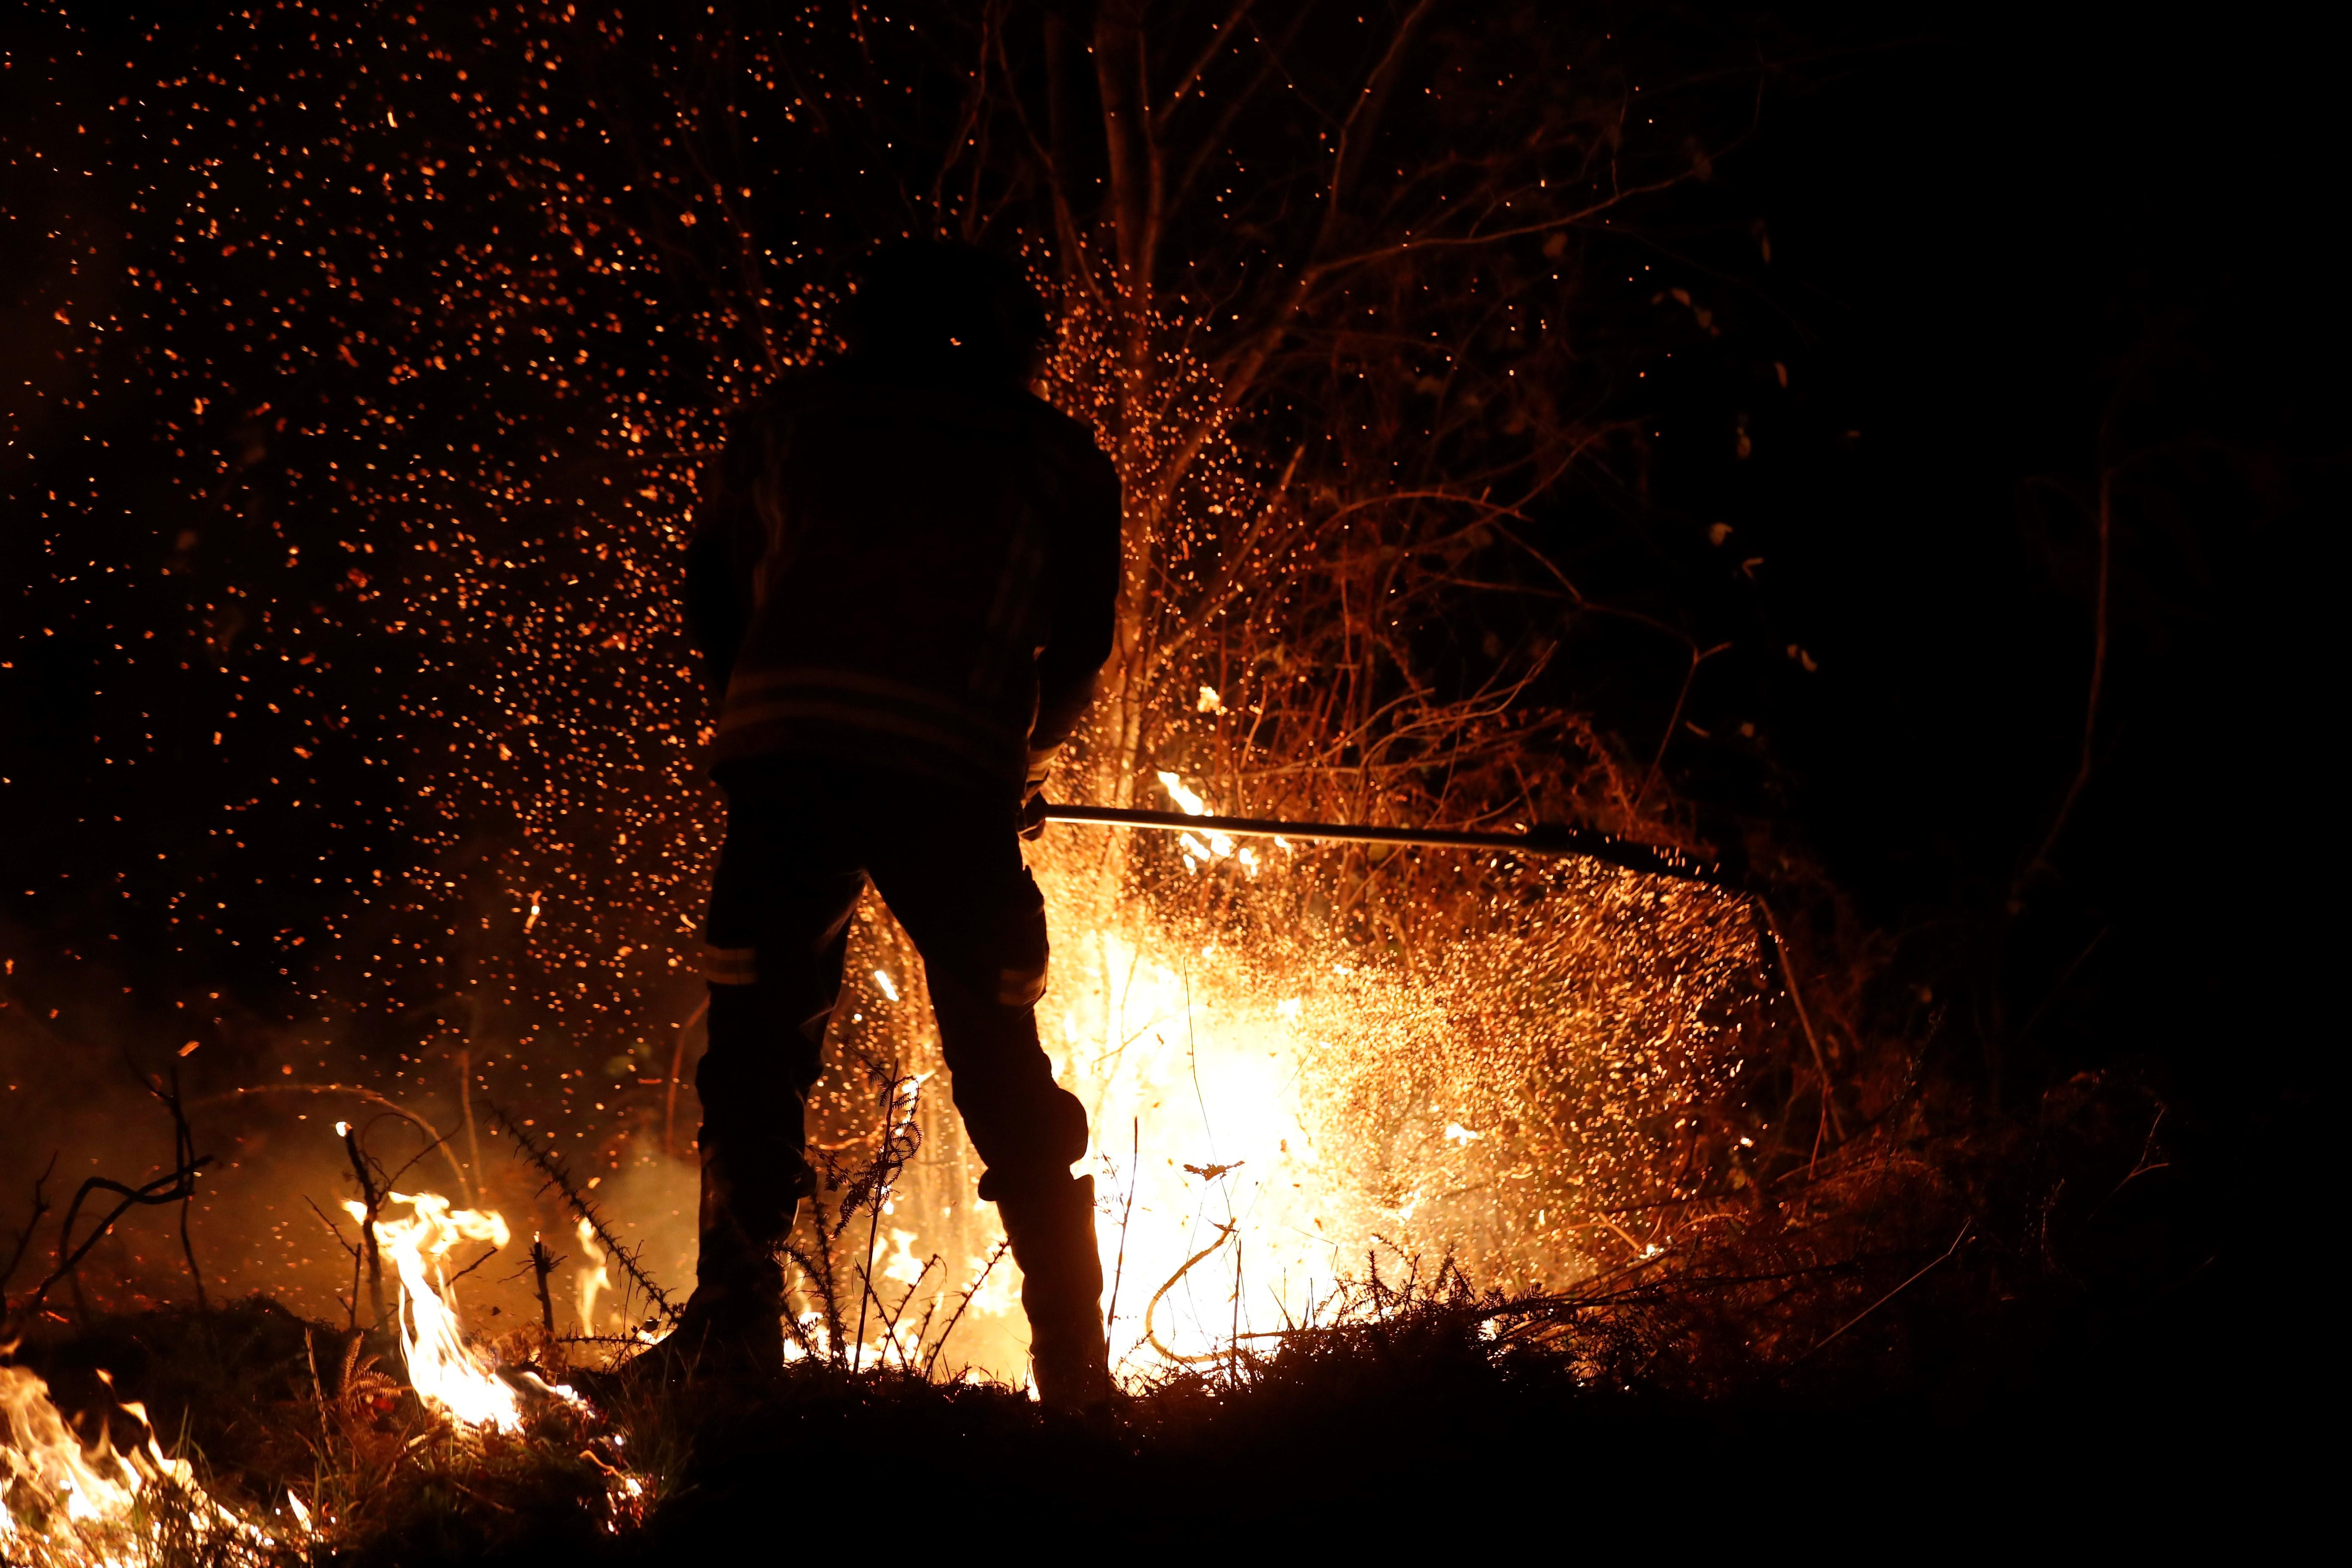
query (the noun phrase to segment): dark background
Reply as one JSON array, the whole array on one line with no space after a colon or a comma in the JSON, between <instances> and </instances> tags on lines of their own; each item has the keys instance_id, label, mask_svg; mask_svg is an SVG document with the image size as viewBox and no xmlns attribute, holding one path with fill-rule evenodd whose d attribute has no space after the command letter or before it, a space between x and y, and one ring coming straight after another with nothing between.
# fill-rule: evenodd
<instances>
[{"instance_id":1,"label":"dark background","mask_svg":"<svg viewBox=\"0 0 2352 1568\"><path fill-rule=\"evenodd\" d=\"M1856 429L1846 460L1794 461L1770 479L1790 626L1807 629L1822 671L1773 687L1791 805L1835 874L1881 924L1927 929L1989 963L1979 1060L1949 1064L2011 1097L2086 1067L2143 1069L2247 1138L2245 1156L2290 1154L2287 1108L2309 1104L2329 964L2319 759L2329 721L2324 525L2340 497L2341 401L2331 367L2339 329L2320 273L2320 96L2298 65L2310 42L2255 12L2215 23L2032 13L1958 11L1785 99L1748 171L1795 285L1786 297L1819 337L1814 440ZM2092 648L2092 527L2081 506L2103 466L2123 467L2116 481L2110 647L2089 783L2042 868L2027 871L2075 771ZM2041 1005L2053 1010L2031 1036L1991 1024Z\"/></svg>"},{"instance_id":2,"label":"dark background","mask_svg":"<svg viewBox=\"0 0 2352 1568\"><path fill-rule=\"evenodd\" d=\"M2084 1291L2033 1351L2042 1398L2172 1431L2210 1403L2297 1401L2293 1369L2317 1325L2303 1268L2323 1181L2318 1127L2336 1042L2330 787L2320 759L2335 721L2330 526L2342 504L2341 320L2321 268L2333 136L2305 35L2281 14L1957 7L1825 68L1798 68L1768 104L1763 134L1730 174L1769 217L1780 304L1801 324L1812 385L1780 427L1757 430L1756 473L1732 492L1759 513L1772 616L1819 658L1816 675L1785 663L1764 682L1774 744L1769 784L1873 924L1896 934L1902 983L1929 984L1948 1005L1929 1057L1935 1072L2027 1129L2043 1095L2085 1074L2137 1086L2161 1104L2167 1185L2145 1212L2075 1261ZM2102 467L2116 469L2110 646L2087 783L2048 854L2034 863L2078 765L2092 646L2093 498ZM1857 37L1822 15L1814 37Z\"/></svg>"}]
</instances>

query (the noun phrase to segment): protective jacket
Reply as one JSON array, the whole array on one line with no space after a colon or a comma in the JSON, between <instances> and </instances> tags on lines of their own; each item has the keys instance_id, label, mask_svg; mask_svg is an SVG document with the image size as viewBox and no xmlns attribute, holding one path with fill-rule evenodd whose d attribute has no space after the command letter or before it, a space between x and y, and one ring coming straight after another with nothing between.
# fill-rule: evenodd
<instances>
[{"instance_id":1,"label":"protective jacket","mask_svg":"<svg viewBox=\"0 0 2352 1568\"><path fill-rule=\"evenodd\" d=\"M1017 787L1036 757L1060 745L1083 714L1112 644L1120 564L1118 476L1087 428L1024 391L886 380L851 364L793 375L740 418L699 507L687 569L689 632L725 685L712 762L770 756L824 758L988 789Z\"/></svg>"}]
</instances>

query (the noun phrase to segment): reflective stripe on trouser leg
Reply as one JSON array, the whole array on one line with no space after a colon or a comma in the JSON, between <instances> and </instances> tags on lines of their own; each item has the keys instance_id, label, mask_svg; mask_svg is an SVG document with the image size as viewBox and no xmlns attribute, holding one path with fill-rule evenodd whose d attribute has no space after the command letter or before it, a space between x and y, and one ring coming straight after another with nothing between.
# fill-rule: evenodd
<instances>
[{"instance_id":1,"label":"reflective stripe on trouser leg","mask_svg":"<svg viewBox=\"0 0 2352 1568\"><path fill-rule=\"evenodd\" d=\"M748 947L736 948L710 945L704 947L701 966L704 979L711 985L754 985L759 978L755 949Z\"/></svg>"},{"instance_id":2,"label":"reflective stripe on trouser leg","mask_svg":"<svg viewBox=\"0 0 2352 1568\"><path fill-rule=\"evenodd\" d=\"M1047 963L1042 959L1034 965L1024 964L1002 968L998 973L996 1000L1000 1005L1010 1007L1034 1006L1043 996L1046 988Z\"/></svg>"}]
</instances>

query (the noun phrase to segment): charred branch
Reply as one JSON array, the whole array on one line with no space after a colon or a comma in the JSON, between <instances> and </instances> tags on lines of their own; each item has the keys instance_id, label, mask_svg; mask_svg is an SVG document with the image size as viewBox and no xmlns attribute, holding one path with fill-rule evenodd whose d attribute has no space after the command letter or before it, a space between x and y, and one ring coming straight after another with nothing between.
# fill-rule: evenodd
<instances>
[{"instance_id":1,"label":"charred branch","mask_svg":"<svg viewBox=\"0 0 2352 1568\"><path fill-rule=\"evenodd\" d=\"M18 1234L6 1266L0 1269L0 1321L5 1321L7 1314L5 1288L23 1258L42 1219L51 1208L46 1194L46 1185L55 1168L60 1152L53 1152L51 1158L33 1184L31 1209L24 1227Z\"/></svg>"}]
</instances>

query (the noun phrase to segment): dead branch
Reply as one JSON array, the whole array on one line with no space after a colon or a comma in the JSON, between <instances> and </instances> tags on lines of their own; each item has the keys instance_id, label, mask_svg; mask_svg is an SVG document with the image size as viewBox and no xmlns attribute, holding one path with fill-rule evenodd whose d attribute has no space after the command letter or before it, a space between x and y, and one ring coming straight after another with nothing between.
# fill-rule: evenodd
<instances>
[{"instance_id":1,"label":"dead branch","mask_svg":"<svg viewBox=\"0 0 2352 1568\"><path fill-rule=\"evenodd\" d=\"M642 1268L636 1253L620 1244L602 1214L571 1177L559 1154L541 1145L501 1104L491 1101L491 1117L515 1139L517 1148L545 1178L545 1186L555 1187L614 1259L618 1261L628 1279L674 1323L681 1310Z\"/></svg>"},{"instance_id":2,"label":"dead branch","mask_svg":"<svg viewBox=\"0 0 2352 1568\"><path fill-rule=\"evenodd\" d=\"M1144 1321L1147 1342L1171 1361L1191 1364L1208 1363L1224 1359L1225 1352L1214 1352L1204 1355L1188 1356L1178 1353L1158 1339L1154 1323L1157 1306L1193 1267L1221 1248L1238 1228L1239 1221L1229 1221L1218 1226L1217 1239L1186 1260L1155 1293L1148 1304ZM1379 1283L1376 1270L1372 1279L1377 1288Z\"/></svg>"},{"instance_id":3,"label":"dead branch","mask_svg":"<svg viewBox=\"0 0 2352 1568\"><path fill-rule=\"evenodd\" d=\"M200 1312L209 1309L200 1268L194 1253L189 1220L194 1189L194 1173L195 1163L193 1130L187 1120L177 1080L177 1062L170 1066L167 1090L143 1079L152 1094L167 1107L173 1123L175 1165L192 1173L184 1186L180 1199L179 1234L184 1257L187 1264Z\"/></svg>"},{"instance_id":4,"label":"dead branch","mask_svg":"<svg viewBox=\"0 0 2352 1568\"><path fill-rule=\"evenodd\" d=\"M72 1284L78 1309L87 1317L87 1305L81 1299L77 1270L79 1264L131 1207L187 1204L194 1194L195 1176L214 1157L194 1152L193 1135L186 1121L174 1069L165 1088L140 1074L141 1083L173 1115L173 1164L172 1170L136 1187L97 1175L84 1180L68 1208L58 1238L58 1266L38 1285L24 1305L25 1311L38 1310L52 1288L62 1279ZM93 1191L116 1194L121 1200L79 1246L73 1245L73 1232L82 1206ZM186 1228L184 1206L181 1231L184 1252L194 1280L200 1310L205 1306L205 1297Z\"/></svg>"},{"instance_id":5,"label":"dead branch","mask_svg":"<svg viewBox=\"0 0 2352 1568\"><path fill-rule=\"evenodd\" d=\"M1768 900L1759 894L1753 897L1753 906L1759 913L1820 1077L1824 1122L1834 1128L1841 1141L1845 1135L1834 1101L1833 1084L1822 1047L1804 1003L1793 963ZM1817 1136L1815 1152L1818 1155L1819 1140Z\"/></svg>"},{"instance_id":6,"label":"dead branch","mask_svg":"<svg viewBox=\"0 0 2352 1568\"><path fill-rule=\"evenodd\" d=\"M1946 1251L1927 1263L1831 1332L1797 1360L1801 1363L1809 1359L1957 1253L1975 1223L1972 1219L1965 1224Z\"/></svg>"},{"instance_id":7,"label":"dead branch","mask_svg":"<svg viewBox=\"0 0 2352 1568\"><path fill-rule=\"evenodd\" d=\"M347 1307L347 1331L355 1331L359 1285L362 1265L362 1254L359 1245L344 1240L337 1224L306 1194L304 1200L341 1247L352 1257L353 1271L351 1291L347 1298L341 1297Z\"/></svg>"},{"instance_id":8,"label":"dead branch","mask_svg":"<svg viewBox=\"0 0 2352 1568\"><path fill-rule=\"evenodd\" d=\"M2077 764L2048 830L2015 881L2020 886L2036 871L2044 869L2095 771L2095 747L2109 652L2109 630L2113 567L2114 503L2116 480L2124 470L2153 452L2141 452L2118 463L2103 464L2097 477L2095 502L2090 509L2096 547L2092 616L2092 647Z\"/></svg>"},{"instance_id":9,"label":"dead branch","mask_svg":"<svg viewBox=\"0 0 2352 1568\"><path fill-rule=\"evenodd\" d=\"M59 1265L35 1289L22 1310L36 1310L46 1301L48 1291L61 1280L70 1279L82 1260L110 1231L112 1225L133 1206L157 1206L183 1201L191 1190L197 1171L212 1163L212 1155L200 1155L190 1165L178 1167L135 1188L99 1175L85 1179L68 1206L59 1237ZM91 1193L102 1191L119 1194L121 1200L79 1246L70 1246L74 1227L82 1205Z\"/></svg>"},{"instance_id":10,"label":"dead branch","mask_svg":"<svg viewBox=\"0 0 2352 1568\"><path fill-rule=\"evenodd\" d=\"M5 1287L24 1256L41 1219L51 1209L45 1194L46 1184L54 1170L60 1152L53 1152L52 1157L34 1184L32 1210L24 1228L18 1235L6 1268L0 1269L0 1320L5 1320L6 1313Z\"/></svg>"},{"instance_id":11,"label":"dead branch","mask_svg":"<svg viewBox=\"0 0 2352 1568\"><path fill-rule=\"evenodd\" d=\"M453 1285L458 1280L478 1268L498 1254L500 1249L496 1245L492 1245L476 1260L447 1279L444 1284Z\"/></svg>"},{"instance_id":12,"label":"dead branch","mask_svg":"<svg viewBox=\"0 0 2352 1568\"><path fill-rule=\"evenodd\" d=\"M191 1110L226 1103L245 1097L286 1094L309 1095L345 1094L374 1103L415 1126L436 1146L441 1146L469 1204L475 1201L473 1185L464 1167L449 1149L443 1135L425 1119L378 1092L360 1086L331 1083L328 1084L264 1084L228 1090L191 1103Z\"/></svg>"},{"instance_id":13,"label":"dead branch","mask_svg":"<svg viewBox=\"0 0 2352 1568\"><path fill-rule=\"evenodd\" d=\"M557 1260L550 1257L540 1236L534 1234L531 1245L530 1263L534 1278L534 1287L541 1311L544 1355L551 1361L557 1338L549 1279Z\"/></svg>"},{"instance_id":14,"label":"dead branch","mask_svg":"<svg viewBox=\"0 0 2352 1568\"><path fill-rule=\"evenodd\" d=\"M373 1323L379 1330L388 1322L382 1280L381 1248L376 1224L388 1184L379 1182L380 1171L361 1143L361 1131L354 1123L341 1123L349 1163L362 1194L363 1213L361 1218L362 1242Z\"/></svg>"},{"instance_id":15,"label":"dead branch","mask_svg":"<svg viewBox=\"0 0 2352 1568\"><path fill-rule=\"evenodd\" d=\"M897 1346L902 1363L910 1372L914 1369L908 1352L896 1337L896 1329L930 1270L942 1261L938 1254L934 1253L920 1266L916 1280L908 1285L897 1309L891 1310L873 1289L870 1279L866 1281L866 1289L876 1306L887 1314L882 1324L883 1353L886 1359L891 1348Z\"/></svg>"},{"instance_id":16,"label":"dead branch","mask_svg":"<svg viewBox=\"0 0 2352 1568\"><path fill-rule=\"evenodd\" d=\"M357 1260L360 1254L358 1245L342 1238L339 1227L329 1215L306 1194L304 1200L330 1232L340 1247Z\"/></svg>"}]
</instances>

